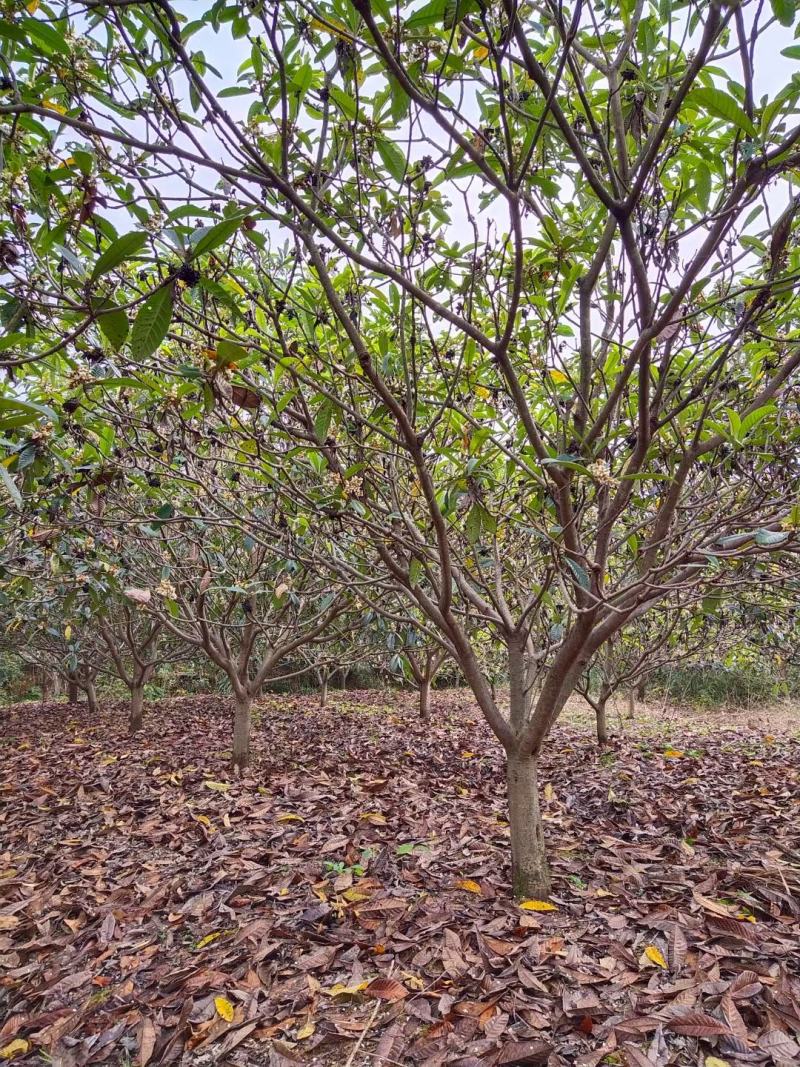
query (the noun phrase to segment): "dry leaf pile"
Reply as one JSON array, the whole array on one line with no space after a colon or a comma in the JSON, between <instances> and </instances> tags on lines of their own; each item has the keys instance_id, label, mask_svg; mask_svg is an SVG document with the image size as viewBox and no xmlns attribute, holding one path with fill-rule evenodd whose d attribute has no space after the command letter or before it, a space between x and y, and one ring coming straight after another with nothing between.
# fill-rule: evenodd
<instances>
[{"instance_id":1,"label":"dry leaf pile","mask_svg":"<svg viewBox=\"0 0 800 1067\"><path fill-rule=\"evenodd\" d=\"M800 1063L800 835L797 740L739 733L669 737L669 743L628 739L600 755L589 737L564 727L556 730L543 765L544 803L554 871L553 897L519 906L509 899L502 755L464 692L434 693L435 724L419 723L410 695L336 694L325 711L311 697L271 697L261 705L251 773L240 781L228 774L229 714L220 700L190 698L149 705L145 736L128 739L123 706L107 706L98 722L77 707L20 705L0 713L0 1049L2 1060L69 1067L91 1064L347 1064L477 1067L620 1064L629 1067L776 1065Z\"/></svg>"}]
</instances>

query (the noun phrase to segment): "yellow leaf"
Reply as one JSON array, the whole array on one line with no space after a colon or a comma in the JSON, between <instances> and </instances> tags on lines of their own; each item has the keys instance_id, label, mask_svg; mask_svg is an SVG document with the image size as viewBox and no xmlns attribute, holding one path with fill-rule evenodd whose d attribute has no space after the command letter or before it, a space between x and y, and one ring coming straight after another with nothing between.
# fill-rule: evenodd
<instances>
[{"instance_id":1,"label":"yellow leaf","mask_svg":"<svg viewBox=\"0 0 800 1067\"><path fill-rule=\"evenodd\" d=\"M386 825L387 821L385 817L381 813L373 812L364 812L358 817L361 819L368 822L372 825Z\"/></svg>"},{"instance_id":2,"label":"yellow leaf","mask_svg":"<svg viewBox=\"0 0 800 1067\"><path fill-rule=\"evenodd\" d=\"M478 46L473 53L473 58L479 62L488 57L489 53L488 47L484 46Z\"/></svg>"},{"instance_id":3,"label":"yellow leaf","mask_svg":"<svg viewBox=\"0 0 800 1067\"><path fill-rule=\"evenodd\" d=\"M214 1002L217 1013L227 1022L233 1022L234 1018L234 1005L225 997L219 996L214 998Z\"/></svg>"},{"instance_id":4,"label":"yellow leaf","mask_svg":"<svg viewBox=\"0 0 800 1067\"><path fill-rule=\"evenodd\" d=\"M461 758L466 760L471 759L475 757L475 753L470 751L464 750L461 753Z\"/></svg>"},{"instance_id":5,"label":"yellow leaf","mask_svg":"<svg viewBox=\"0 0 800 1067\"><path fill-rule=\"evenodd\" d=\"M545 800L549 803L554 800L556 795L553 787L551 783L547 783L544 788L544 796Z\"/></svg>"},{"instance_id":6,"label":"yellow leaf","mask_svg":"<svg viewBox=\"0 0 800 1067\"><path fill-rule=\"evenodd\" d=\"M461 880L456 883L457 888L459 888L468 892L479 895L481 894L481 887L477 882L471 879L464 879L466 880Z\"/></svg>"},{"instance_id":7,"label":"yellow leaf","mask_svg":"<svg viewBox=\"0 0 800 1067\"><path fill-rule=\"evenodd\" d=\"M196 949L200 949L205 947L217 939L221 936L221 932L215 932L205 936L198 941L195 946Z\"/></svg>"},{"instance_id":8,"label":"yellow leaf","mask_svg":"<svg viewBox=\"0 0 800 1067\"><path fill-rule=\"evenodd\" d=\"M202 815L195 815L194 817L196 821L207 827L211 831L213 828L209 818L205 815L201 814Z\"/></svg>"},{"instance_id":9,"label":"yellow leaf","mask_svg":"<svg viewBox=\"0 0 800 1067\"><path fill-rule=\"evenodd\" d=\"M344 898L350 902L358 902L370 899L371 894L355 887L353 887L348 889L342 894Z\"/></svg>"},{"instance_id":10,"label":"yellow leaf","mask_svg":"<svg viewBox=\"0 0 800 1067\"><path fill-rule=\"evenodd\" d=\"M335 983L330 989L326 991L328 995L332 997L346 995L353 996L366 989L369 983L365 981L354 985L349 986L342 983Z\"/></svg>"},{"instance_id":11,"label":"yellow leaf","mask_svg":"<svg viewBox=\"0 0 800 1067\"><path fill-rule=\"evenodd\" d=\"M553 382L559 384L570 381L568 377L564 372L554 368L549 371L549 375Z\"/></svg>"},{"instance_id":12,"label":"yellow leaf","mask_svg":"<svg viewBox=\"0 0 800 1067\"><path fill-rule=\"evenodd\" d=\"M17 1038L5 1046L0 1051L0 1059L6 1060L10 1060L19 1055L22 1055L28 1052L30 1046L28 1040ZM36 2L38 6L38 0Z\"/></svg>"},{"instance_id":13,"label":"yellow leaf","mask_svg":"<svg viewBox=\"0 0 800 1067\"><path fill-rule=\"evenodd\" d=\"M276 817L276 822L302 822L304 821L303 817L299 816L298 814L292 813L284 813Z\"/></svg>"},{"instance_id":14,"label":"yellow leaf","mask_svg":"<svg viewBox=\"0 0 800 1067\"><path fill-rule=\"evenodd\" d=\"M60 114L65 114L67 109L61 105L48 99L44 99L42 102L42 106L48 109L53 110Z\"/></svg>"},{"instance_id":15,"label":"yellow leaf","mask_svg":"<svg viewBox=\"0 0 800 1067\"><path fill-rule=\"evenodd\" d=\"M36 12L40 4L40 0L29 0L26 6L27 12L32 15Z\"/></svg>"},{"instance_id":16,"label":"yellow leaf","mask_svg":"<svg viewBox=\"0 0 800 1067\"><path fill-rule=\"evenodd\" d=\"M655 945L650 945L645 948L644 953L648 960L649 960L656 965L664 969L667 969L667 963L661 951Z\"/></svg>"},{"instance_id":17,"label":"yellow leaf","mask_svg":"<svg viewBox=\"0 0 800 1067\"><path fill-rule=\"evenodd\" d=\"M296 1032L296 1036L297 1040L303 1040L311 1037L314 1033L316 1028L315 1023L309 1020Z\"/></svg>"},{"instance_id":18,"label":"yellow leaf","mask_svg":"<svg viewBox=\"0 0 800 1067\"><path fill-rule=\"evenodd\" d=\"M212 780L205 780L203 784L207 788L212 791L223 792L227 791L230 787L230 783L226 783Z\"/></svg>"},{"instance_id":19,"label":"yellow leaf","mask_svg":"<svg viewBox=\"0 0 800 1067\"><path fill-rule=\"evenodd\" d=\"M544 901L530 899L532 900L526 900L520 903L520 907L524 910L529 911L544 912L557 910L557 907L552 903Z\"/></svg>"},{"instance_id":20,"label":"yellow leaf","mask_svg":"<svg viewBox=\"0 0 800 1067\"><path fill-rule=\"evenodd\" d=\"M117 762L119 758L118 756L106 756L101 760L99 765L105 767L113 764Z\"/></svg>"},{"instance_id":21,"label":"yellow leaf","mask_svg":"<svg viewBox=\"0 0 800 1067\"><path fill-rule=\"evenodd\" d=\"M730 1067L729 1061L713 1056L708 1056L705 1060L705 1067Z\"/></svg>"},{"instance_id":22,"label":"yellow leaf","mask_svg":"<svg viewBox=\"0 0 800 1067\"><path fill-rule=\"evenodd\" d=\"M670 748L664 751L665 758L682 758L685 754L683 750L679 750Z\"/></svg>"},{"instance_id":23,"label":"yellow leaf","mask_svg":"<svg viewBox=\"0 0 800 1067\"><path fill-rule=\"evenodd\" d=\"M315 30L331 34L342 38L348 41L349 37L347 29L341 22L330 17L326 17L324 22L317 18L310 19L310 26Z\"/></svg>"}]
</instances>

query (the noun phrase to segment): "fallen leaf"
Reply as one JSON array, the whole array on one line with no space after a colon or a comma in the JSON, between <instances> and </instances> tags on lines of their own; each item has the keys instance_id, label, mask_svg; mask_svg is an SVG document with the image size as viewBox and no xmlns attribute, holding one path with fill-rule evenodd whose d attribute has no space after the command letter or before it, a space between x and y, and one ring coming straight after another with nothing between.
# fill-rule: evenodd
<instances>
[{"instance_id":1,"label":"fallen leaf","mask_svg":"<svg viewBox=\"0 0 800 1067\"><path fill-rule=\"evenodd\" d=\"M523 901L519 904L520 908L527 911L542 912L556 911L557 909L556 905L545 901L531 899Z\"/></svg>"},{"instance_id":2,"label":"fallen leaf","mask_svg":"<svg viewBox=\"0 0 800 1067\"><path fill-rule=\"evenodd\" d=\"M667 962L660 950L654 945L648 945L644 951L644 955L653 963L659 967L667 970Z\"/></svg>"}]
</instances>

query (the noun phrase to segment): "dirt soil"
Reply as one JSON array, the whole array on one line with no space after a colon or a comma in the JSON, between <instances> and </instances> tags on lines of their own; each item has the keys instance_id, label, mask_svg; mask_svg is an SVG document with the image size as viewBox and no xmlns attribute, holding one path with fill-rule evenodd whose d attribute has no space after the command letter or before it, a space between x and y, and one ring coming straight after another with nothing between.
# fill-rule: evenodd
<instances>
[{"instance_id":1,"label":"dirt soil","mask_svg":"<svg viewBox=\"0 0 800 1067\"><path fill-rule=\"evenodd\" d=\"M144 734L128 738L123 704L108 704L94 721L83 706L29 704L0 709L0 1058L20 1064L192 1064L459 1067L548 1064L552 1067L789 1064L800 1063L800 744L796 711L694 712L648 704L633 723L612 713L608 722L626 732L601 752L591 738L591 715L577 702L554 732L543 760L541 784L555 887L549 901L515 902L510 898L502 755L466 691L434 692L432 724L420 723L411 694L336 691L323 711L312 697L269 697L258 708L253 767L242 780L229 773L230 712L218 698L187 698L148 705Z\"/></svg>"}]
</instances>

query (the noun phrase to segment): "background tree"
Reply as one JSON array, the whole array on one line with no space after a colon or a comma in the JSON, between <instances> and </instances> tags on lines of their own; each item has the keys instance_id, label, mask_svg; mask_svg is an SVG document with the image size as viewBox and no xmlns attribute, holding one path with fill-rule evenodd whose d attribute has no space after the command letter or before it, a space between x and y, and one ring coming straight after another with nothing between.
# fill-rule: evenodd
<instances>
[{"instance_id":1,"label":"background tree","mask_svg":"<svg viewBox=\"0 0 800 1067\"><path fill-rule=\"evenodd\" d=\"M665 601L689 603L758 558L795 548L796 450L798 203L787 180L800 162L796 80L766 94L755 87L764 56L762 4L606 7L600 25L585 6L426 3L212 4L188 22L165 0L133 5L94 5L88 24L80 2L17 16L6 40L8 150L4 365L26 379L10 400L15 419L3 482L15 501L45 472L53 433L48 398L64 379L82 393L77 405L124 406L130 390L173 407L184 431L205 439L204 465L233 464L249 499L269 485L290 528L322 527L314 563L335 582L379 583L403 592L449 647L507 756L514 889L519 895L542 895L549 884L537 790L537 760L550 729L593 656L624 627ZM196 42L213 34L247 36L249 51L234 82L212 70ZM471 635L487 629L507 655L510 707L497 702ZM232 502L230 512L265 539L276 523ZM775 16L790 25L794 10L776 0ZM135 229L113 225L123 204ZM119 371L95 373L111 351ZM112 448L113 426L91 448Z\"/></svg>"}]
</instances>

